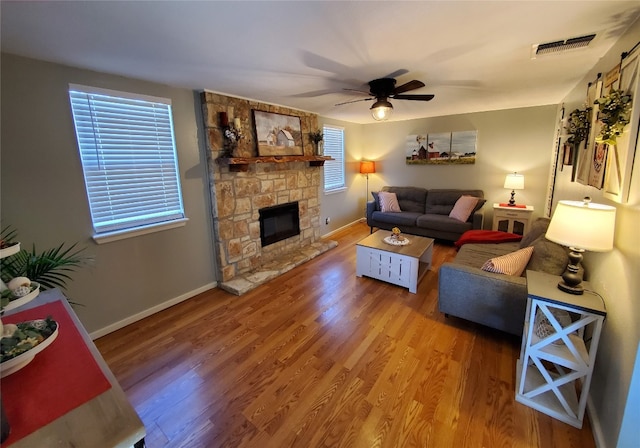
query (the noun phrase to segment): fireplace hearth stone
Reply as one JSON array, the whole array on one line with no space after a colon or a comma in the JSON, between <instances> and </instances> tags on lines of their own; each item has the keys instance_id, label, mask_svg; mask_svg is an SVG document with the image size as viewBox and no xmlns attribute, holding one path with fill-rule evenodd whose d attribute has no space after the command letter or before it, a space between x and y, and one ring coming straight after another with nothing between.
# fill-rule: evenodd
<instances>
[{"instance_id":1,"label":"fireplace hearth stone","mask_svg":"<svg viewBox=\"0 0 640 448\"><path fill-rule=\"evenodd\" d=\"M218 287L226 291L239 296L246 293L271 280L316 257L337 246L337 242L332 240L321 240L295 251L295 253L285 254L277 258L266 263L253 271L238 275L228 281L218 283Z\"/></svg>"}]
</instances>

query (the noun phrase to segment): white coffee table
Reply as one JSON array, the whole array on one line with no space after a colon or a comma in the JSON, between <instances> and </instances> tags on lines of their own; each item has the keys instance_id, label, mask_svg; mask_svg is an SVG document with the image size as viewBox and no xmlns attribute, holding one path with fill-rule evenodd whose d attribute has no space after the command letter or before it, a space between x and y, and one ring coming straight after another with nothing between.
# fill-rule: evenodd
<instances>
[{"instance_id":1,"label":"white coffee table","mask_svg":"<svg viewBox=\"0 0 640 448\"><path fill-rule=\"evenodd\" d=\"M411 235L403 235L411 243L401 246L392 245L384 242L384 238L391 235L391 231L379 230L357 243L357 260L356 273L358 277L366 276L404 287L408 288L411 293L417 293L417 285L419 281L431 265L434 240L430 238Z\"/></svg>"}]
</instances>

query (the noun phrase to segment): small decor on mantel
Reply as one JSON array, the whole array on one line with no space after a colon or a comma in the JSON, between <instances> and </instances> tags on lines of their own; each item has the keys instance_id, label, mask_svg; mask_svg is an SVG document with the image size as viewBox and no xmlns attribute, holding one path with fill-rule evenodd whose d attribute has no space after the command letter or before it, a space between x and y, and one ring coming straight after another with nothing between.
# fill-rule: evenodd
<instances>
[{"instance_id":1,"label":"small decor on mantel","mask_svg":"<svg viewBox=\"0 0 640 448\"><path fill-rule=\"evenodd\" d=\"M234 152L237 147L238 142L244 137L241 128L241 122L240 118L235 118L233 125L230 125L228 116L226 112L219 112L220 121L220 125L223 131L224 141L225 157L234 157Z\"/></svg>"},{"instance_id":2,"label":"small decor on mantel","mask_svg":"<svg viewBox=\"0 0 640 448\"><path fill-rule=\"evenodd\" d=\"M309 133L309 137L312 142L314 143L315 153L317 155L322 155L322 151L323 152L321 143L323 142L323 135L322 131L318 129L319 130L312 131Z\"/></svg>"}]
</instances>

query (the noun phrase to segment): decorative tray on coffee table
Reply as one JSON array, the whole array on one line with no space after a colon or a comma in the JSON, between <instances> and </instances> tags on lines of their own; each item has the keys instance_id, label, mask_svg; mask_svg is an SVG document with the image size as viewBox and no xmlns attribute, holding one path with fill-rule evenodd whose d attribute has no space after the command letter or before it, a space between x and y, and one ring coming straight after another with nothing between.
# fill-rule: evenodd
<instances>
[{"instance_id":1,"label":"decorative tray on coffee table","mask_svg":"<svg viewBox=\"0 0 640 448\"><path fill-rule=\"evenodd\" d=\"M397 246L401 246L410 244L410 240L404 236L400 236L396 237L396 236L391 235L384 238L383 241L388 244Z\"/></svg>"}]
</instances>

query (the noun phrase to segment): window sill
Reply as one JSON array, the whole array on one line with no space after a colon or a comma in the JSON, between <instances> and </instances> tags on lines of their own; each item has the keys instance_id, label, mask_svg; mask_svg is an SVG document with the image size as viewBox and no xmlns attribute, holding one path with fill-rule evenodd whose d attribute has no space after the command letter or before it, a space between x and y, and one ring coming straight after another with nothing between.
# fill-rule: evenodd
<instances>
[{"instance_id":1,"label":"window sill","mask_svg":"<svg viewBox=\"0 0 640 448\"><path fill-rule=\"evenodd\" d=\"M183 219L174 220L169 222L137 227L133 229L109 232L107 232L100 234L94 234L92 238L98 244L102 244L125 239L162 231L185 226L189 218L181 218Z\"/></svg>"},{"instance_id":2,"label":"window sill","mask_svg":"<svg viewBox=\"0 0 640 448\"><path fill-rule=\"evenodd\" d=\"M347 187L340 187L342 188L338 188L330 190L325 190L324 193L325 195L329 195L343 192L347 190Z\"/></svg>"}]
</instances>

